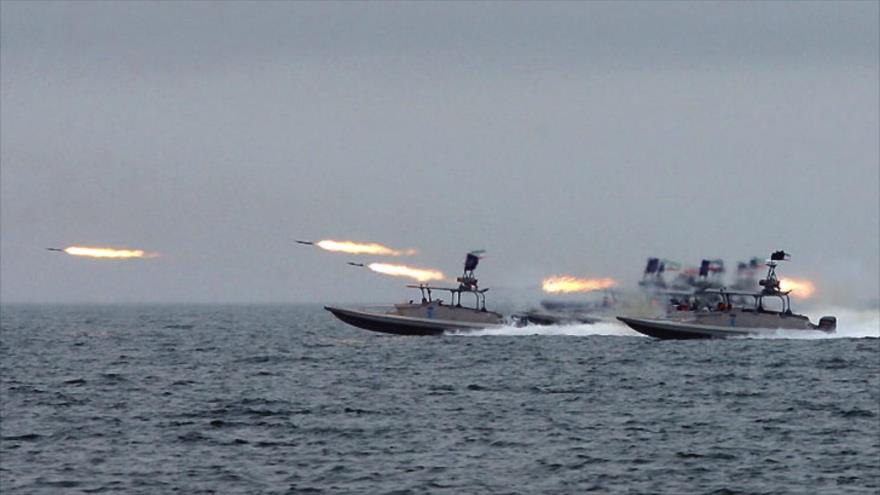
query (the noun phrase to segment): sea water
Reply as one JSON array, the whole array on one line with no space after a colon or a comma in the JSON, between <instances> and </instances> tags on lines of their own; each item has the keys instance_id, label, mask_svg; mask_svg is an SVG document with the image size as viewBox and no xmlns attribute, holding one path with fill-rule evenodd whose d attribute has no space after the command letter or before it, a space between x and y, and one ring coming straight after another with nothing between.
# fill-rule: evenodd
<instances>
[{"instance_id":1,"label":"sea water","mask_svg":"<svg viewBox=\"0 0 880 495\"><path fill-rule=\"evenodd\" d=\"M876 494L880 489L880 332L876 310L841 312L835 338L799 338L663 341L642 337L615 323L553 327L504 328L436 337L387 336L346 326L316 305L183 306L179 305L42 306L5 304L0 312L0 489L1 493L115 492L138 493L611 493L829 493Z\"/></svg>"}]
</instances>

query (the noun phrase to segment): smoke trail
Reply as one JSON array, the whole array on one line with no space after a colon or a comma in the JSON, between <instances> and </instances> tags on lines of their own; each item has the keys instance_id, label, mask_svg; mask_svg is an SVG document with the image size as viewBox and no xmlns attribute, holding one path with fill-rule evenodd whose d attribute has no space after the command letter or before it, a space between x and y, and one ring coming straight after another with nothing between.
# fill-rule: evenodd
<instances>
[{"instance_id":1,"label":"smoke trail","mask_svg":"<svg viewBox=\"0 0 880 495\"><path fill-rule=\"evenodd\" d=\"M322 240L310 244L312 244L322 249L333 252L339 252L358 255L363 254L391 256L404 256L416 254L416 250L412 249L398 250L376 243L362 243L351 241ZM306 241L301 242L306 244Z\"/></svg>"},{"instance_id":2,"label":"smoke trail","mask_svg":"<svg viewBox=\"0 0 880 495\"><path fill-rule=\"evenodd\" d=\"M596 279L590 278L579 278L571 276L553 276L544 279L542 282L542 290L547 293L553 294L562 293L570 293L589 292L613 287L617 285L617 281L610 278L600 278Z\"/></svg>"},{"instance_id":3,"label":"smoke trail","mask_svg":"<svg viewBox=\"0 0 880 495\"><path fill-rule=\"evenodd\" d=\"M371 263L366 267L375 272L398 277L405 277L412 278L420 282L425 282L433 280L441 280L445 279L445 275L438 270L430 269L416 268L404 265L400 265L384 263Z\"/></svg>"},{"instance_id":4,"label":"smoke trail","mask_svg":"<svg viewBox=\"0 0 880 495\"><path fill-rule=\"evenodd\" d=\"M61 251L69 255L102 259L140 259L157 257L158 253L149 253L139 249L125 249L105 247L75 246L70 246L63 249L57 249L53 248L52 250Z\"/></svg>"}]
</instances>

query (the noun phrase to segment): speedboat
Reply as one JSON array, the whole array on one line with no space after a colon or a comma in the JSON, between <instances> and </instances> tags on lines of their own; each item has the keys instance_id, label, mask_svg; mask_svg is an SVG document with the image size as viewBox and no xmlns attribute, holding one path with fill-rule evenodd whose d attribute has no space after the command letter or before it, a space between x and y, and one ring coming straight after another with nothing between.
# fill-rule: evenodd
<instances>
[{"instance_id":1,"label":"speedboat","mask_svg":"<svg viewBox=\"0 0 880 495\"><path fill-rule=\"evenodd\" d=\"M514 321L516 326L536 325L541 326L553 326L583 324L593 324L608 321L614 321L610 317L591 314L568 312L555 312L534 309L511 315Z\"/></svg>"},{"instance_id":2,"label":"speedboat","mask_svg":"<svg viewBox=\"0 0 880 495\"><path fill-rule=\"evenodd\" d=\"M705 304L713 304L717 302L712 294L706 293L707 289L715 289L723 287L724 262L720 259L703 259L699 268L688 266L682 269L680 263L671 260L652 257L648 259L642 280L637 282L652 306L679 305L682 300L691 300L694 306ZM665 281L664 276L665 272L673 272L677 274L669 284Z\"/></svg>"},{"instance_id":3,"label":"speedboat","mask_svg":"<svg viewBox=\"0 0 880 495\"><path fill-rule=\"evenodd\" d=\"M789 295L790 291L782 291L775 270L779 261L789 260L789 255L783 251L775 251L766 262L768 269L767 277L758 283L764 288L758 292L742 291L729 291L725 289L704 289L703 294L716 296L719 302L714 307L706 306L694 308L686 304L675 307L665 318L641 318L621 316L618 319L640 333L660 339L698 339L777 335L781 331L785 332L834 333L836 329L836 317L824 316L815 325L806 316L792 313ZM781 302L781 310L765 309L765 298L778 298ZM735 304L738 300L746 303Z\"/></svg>"},{"instance_id":4,"label":"speedboat","mask_svg":"<svg viewBox=\"0 0 880 495\"><path fill-rule=\"evenodd\" d=\"M592 324L613 321L614 314L620 305L617 297L611 290L606 290L601 302L580 300L576 301L555 300L549 299L540 301L541 309L532 309L512 315L512 318L517 326L523 326L531 324L540 326L586 324Z\"/></svg>"},{"instance_id":5,"label":"speedboat","mask_svg":"<svg viewBox=\"0 0 880 495\"><path fill-rule=\"evenodd\" d=\"M406 286L421 291L421 302L411 301L391 306L356 308L348 308L325 306L325 309L344 322L356 327L377 332L401 335L438 335L448 331L475 330L504 326L503 315L486 309L485 294L489 288L479 289L474 273L480 258L476 253L468 253L465 262L464 274L456 280L460 283L458 287L440 287L423 284ZM473 307L462 305L462 294L472 294L476 301ZM433 295L435 291L446 292L450 295L449 305Z\"/></svg>"}]
</instances>

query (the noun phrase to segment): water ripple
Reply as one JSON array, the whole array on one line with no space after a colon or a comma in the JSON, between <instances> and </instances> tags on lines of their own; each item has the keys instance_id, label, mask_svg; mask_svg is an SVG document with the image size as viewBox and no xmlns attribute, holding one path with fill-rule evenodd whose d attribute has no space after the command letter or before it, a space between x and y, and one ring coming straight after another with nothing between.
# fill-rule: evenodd
<instances>
[{"instance_id":1,"label":"water ripple","mask_svg":"<svg viewBox=\"0 0 880 495\"><path fill-rule=\"evenodd\" d=\"M617 326L488 331L474 337L396 338L363 332L338 323L318 306L127 306L3 307L0 394L0 485L5 493L212 493L640 493L812 493L875 494L880 490L880 340L870 338L799 340L746 339L723 342L663 342L631 336Z\"/></svg>"}]
</instances>

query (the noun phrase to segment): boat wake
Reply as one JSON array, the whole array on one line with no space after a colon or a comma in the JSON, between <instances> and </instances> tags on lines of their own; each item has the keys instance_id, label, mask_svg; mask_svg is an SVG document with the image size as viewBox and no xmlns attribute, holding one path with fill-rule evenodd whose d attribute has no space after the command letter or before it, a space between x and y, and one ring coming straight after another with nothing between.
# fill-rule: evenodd
<instances>
[{"instance_id":1,"label":"boat wake","mask_svg":"<svg viewBox=\"0 0 880 495\"><path fill-rule=\"evenodd\" d=\"M467 336L471 337L482 336L592 336L596 335L611 336L645 337L623 325L613 322L599 322L601 323L589 324L552 325L549 326L529 325L520 327L514 326L506 326L473 331L448 331L445 335Z\"/></svg>"},{"instance_id":2,"label":"boat wake","mask_svg":"<svg viewBox=\"0 0 880 495\"><path fill-rule=\"evenodd\" d=\"M838 319L837 333L827 334L820 332L807 332L792 330L780 330L773 335L736 337L738 339L795 339L800 340L866 338L880 338L880 310L858 310L838 308L831 308L809 313L813 319L818 319L817 315L836 315ZM619 336L648 338L622 324L614 322L601 322L593 324L554 325L550 326L530 325L521 327L507 326L471 331L446 331L446 335L474 337L485 336Z\"/></svg>"}]
</instances>

